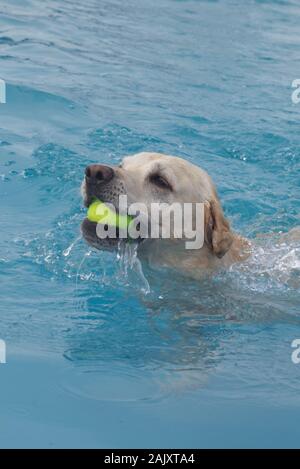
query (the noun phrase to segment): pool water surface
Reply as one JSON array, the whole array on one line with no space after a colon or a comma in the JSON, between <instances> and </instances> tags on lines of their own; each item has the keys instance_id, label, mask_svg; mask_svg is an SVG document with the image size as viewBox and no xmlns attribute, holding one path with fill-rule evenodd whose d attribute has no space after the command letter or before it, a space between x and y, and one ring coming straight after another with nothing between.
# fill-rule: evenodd
<instances>
[{"instance_id":1,"label":"pool water surface","mask_svg":"<svg viewBox=\"0 0 300 469\"><path fill-rule=\"evenodd\" d=\"M106 448L147 447L299 447L300 391L300 365L292 362L292 341L300 337L299 287L300 283L300 240L276 245L276 235L299 225L300 104L292 104L292 80L299 78L300 6L298 0L222 0L216 1L162 0L158 2L107 0L46 0L2 0L0 7L0 78L6 81L6 104L0 104L0 338L6 342L6 364L0 364L0 447L102 447ZM81 240L79 226L85 214L79 190L85 167L93 161L116 165L123 156L141 151L156 151L180 156L206 169L216 183L224 209L235 230L252 240L259 234L255 255L245 263L197 283L171 271L138 264L134 251L114 253L95 252Z\"/></svg>"}]
</instances>

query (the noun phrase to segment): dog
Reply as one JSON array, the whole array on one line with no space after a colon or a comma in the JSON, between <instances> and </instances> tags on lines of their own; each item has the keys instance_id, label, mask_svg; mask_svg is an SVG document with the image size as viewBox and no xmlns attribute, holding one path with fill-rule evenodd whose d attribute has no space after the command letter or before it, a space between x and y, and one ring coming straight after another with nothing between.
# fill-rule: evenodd
<instances>
[{"instance_id":1,"label":"dog","mask_svg":"<svg viewBox=\"0 0 300 469\"><path fill-rule=\"evenodd\" d=\"M186 249L184 239L178 239L173 236L168 239L138 239L138 254L140 258L145 259L152 265L156 265L173 268L189 276L198 278L246 259L251 253L252 247L250 241L236 233L231 229L229 221L225 218L215 186L207 172L195 165L181 158L158 153L143 152L134 155L125 157L119 166L111 166L99 164L93 164L87 167L81 189L84 204L87 208L95 198L113 205L118 211L119 195L126 195L129 205L137 202L142 203L150 209L150 205L154 203L178 204L192 203L200 203L204 205L204 241L201 249ZM81 229L83 236L88 243L98 249L113 249L117 247L119 239L99 239L96 232L97 224L86 219L82 222Z\"/></svg>"}]
</instances>

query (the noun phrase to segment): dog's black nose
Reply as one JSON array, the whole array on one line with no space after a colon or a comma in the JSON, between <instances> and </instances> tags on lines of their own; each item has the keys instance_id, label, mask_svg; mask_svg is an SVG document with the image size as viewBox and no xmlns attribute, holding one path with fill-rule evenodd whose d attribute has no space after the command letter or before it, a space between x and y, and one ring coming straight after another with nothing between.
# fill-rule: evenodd
<instances>
[{"instance_id":1,"label":"dog's black nose","mask_svg":"<svg viewBox=\"0 0 300 469\"><path fill-rule=\"evenodd\" d=\"M103 165L95 164L86 167L85 172L85 174L87 181L93 183L108 182L112 179L114 175L114 171L111 167Z\"/></svg>"}]
</instances>

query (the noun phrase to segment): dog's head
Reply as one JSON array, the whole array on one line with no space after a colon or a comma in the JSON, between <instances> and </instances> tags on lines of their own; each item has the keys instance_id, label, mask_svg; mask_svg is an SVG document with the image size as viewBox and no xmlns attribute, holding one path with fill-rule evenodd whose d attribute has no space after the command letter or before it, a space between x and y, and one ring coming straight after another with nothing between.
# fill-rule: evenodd
<instances>
[{"instance_id":1,"label":"dog's head","mask_svg":"<svg viewBox=\"0 0 300 469\"><path fill-rule=\"evenodd\" d=\"M98 164L91 165L86 168L84 180L82 184L82 193L85 206L89 206L95 198L107 203L113 204L118 211L119 195L126 195L129 205L135 203L143 203L148 209L150 214L150 205L155 202L168 204L205 203L205 243L213 254L222 258L232 244L232 236L228 222L225 218L211 178L204 170L180 158L161 154L144 152L129 157L125 157L119 166L110 166ZM85 219L82 225L82 231L86 240L95 247L102 249L116 244L115 240L98 240L96 232L96 224Z\"/></svg>"}]
</instances>

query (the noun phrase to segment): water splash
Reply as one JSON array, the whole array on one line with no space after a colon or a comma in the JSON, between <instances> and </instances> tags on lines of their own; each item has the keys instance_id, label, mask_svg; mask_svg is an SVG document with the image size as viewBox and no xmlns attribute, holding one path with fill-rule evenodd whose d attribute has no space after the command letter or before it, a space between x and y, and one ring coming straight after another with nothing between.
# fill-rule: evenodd
<instances>
[{"instance_id":1,"label":"water splash","mask_svg":"<svg viewBox=\"0 0 300 469\"><path fill-rule=\"evenodd\" d=\"M241 264L236 264L231 267L230 271L235 272L240 274L240 281L243 281L252 289L263 291L286 287L287 288L300 289L300 245L298 241L283 243L277 243L271 238L266 242L265 240L260 244L256 245L250 258L245 262Z\"/></svg>"},{"instance_id":2,"label":"water splash","mask_svg":"<svg viewBox=\"0 0 300 469\"><path fill-rule=\"evenodd\" d=\"M63 256L68 257L76 244L81 240L82 240L82 236L79 236L62 252Z\"/></svg>"},{"instance_id":3,"label":"water splash","mask_svg":"<svg viewBox=\"0 0 300 469\"><path fill-rule=\"evenodd\" d=\"M78 277L80 277L80 279L88 280L92 274L91 273L87 275L85 274L81 274L80 272L83 265L86 259L92 254L92 250L88 250L84 255L81 260L79 266L77 270L76 277L76 291L78 288Z\"/></svg>"},{"instance_id":4,"label":"water splash","mask_svg":"<svg viewBox=\"0 0 300 469\"><path fill-rule=\"evenodd\" d=\"M120 278L124 277L129 283L131 279L130 278L130 272L135 273L137 278L141 283L141 290L144 294L148 294L151 292L149 283L144 274L143 270L142 265L138 257L138 243L125 243L121 241L118 243L117 256L117 260L119 264L119 276Z\"/></svg>"}]
</instances>

